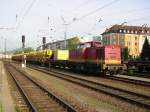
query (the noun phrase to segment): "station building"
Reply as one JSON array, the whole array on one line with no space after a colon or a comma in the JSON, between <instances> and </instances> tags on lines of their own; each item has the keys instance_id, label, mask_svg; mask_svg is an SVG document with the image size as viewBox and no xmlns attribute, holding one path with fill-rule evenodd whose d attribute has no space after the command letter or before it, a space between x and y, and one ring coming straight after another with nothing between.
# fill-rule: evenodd
<instances>
[{"instance_id":1,"label":"station building","mask_svg":"<svg viewBox=\"0 0 150 112\"><path fill-rule=\"evenodd\" d=\"M36 50L49 49L66 49L66 46L68 46L69 42L73 40L79 39L79 41L81 40L77 37L74 37L69 39L64 40L60 40L53 42L45 43L47 44L39 46ZM43 49L43 47L44 47L44 48Z\"/></svg>"},{"instance_id":2,"label":"station building","mask_svg":"<svg viewBox=\"0 0 150 112\"><path fill-rule=\"evenodd\" d=\"M139 56L142 50L143 45L146 38L150 41L150 27L142 26L143 27L139 26L134 26L118 25L114 25L110 28L108 30L107 28L103 34L102 32L102 36L103 40L102 40L104 45L111 44L116 44L121 46L122 48L127 47L129 51L129 55L134 58Z\"/></svg>"},{"instance_id":3,"label":"station building","mask_svg":"<svg viewBox=\"0 0 150 112\"><path fill-rule=\"evenodd\" d=\"M81 37L75 36L77 37L73 37L65 40L60 40L53 42L46 43L45 45L42 45L36 48L38 49L35 50L42 50L44 46L44 49L66 49L66 46L70 46L68 45L73 44L71 45L75 44L73 45L86 42L91 41L100 41L101 43L101 36L95 36L91 38L85 37Z\"/></svg>"}]
</instances>

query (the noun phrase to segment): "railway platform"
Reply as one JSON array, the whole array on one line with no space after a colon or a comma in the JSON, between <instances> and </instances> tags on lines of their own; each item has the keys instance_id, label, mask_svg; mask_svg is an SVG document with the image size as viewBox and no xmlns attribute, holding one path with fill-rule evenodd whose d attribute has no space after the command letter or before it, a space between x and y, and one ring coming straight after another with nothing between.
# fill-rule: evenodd
<instances>
[{"instance_id":1,"label":"railway platform","mask_svg":"<svg viewBox=\"0 0 150 112\"><path fill-rule=\"evenodd\" d=\"M2 61L0 61L0 111L3 112L16 112L15 109L15 105L13 101L13 99L11 95L10 89L6 72Z\"/></svg>"},{"instance_id":2,"label":"railway platform","mask_svg":"<svg viewBox=\"0 0 150 112\"><path fill-rule=\"evenodd\" d=\"M150 79L149 78L145 78L133 76L123 75L116 75L116 77L126 78L136 80L147 82L149 82L150 84Z\"/></svg>"}]
</instances>

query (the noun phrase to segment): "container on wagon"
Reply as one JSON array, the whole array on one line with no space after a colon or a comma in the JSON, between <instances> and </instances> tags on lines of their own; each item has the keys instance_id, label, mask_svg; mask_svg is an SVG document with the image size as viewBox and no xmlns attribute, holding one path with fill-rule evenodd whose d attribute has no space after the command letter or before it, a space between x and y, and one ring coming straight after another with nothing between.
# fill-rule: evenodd
<instances>
[{"instance_id":1,"label":"container on wagon","mask_svg":"<svg viewBox=\"0 0 150 112\"><path fill-rule=\"evenodd\" d=\"M69 58L69 51L67 50L55 50L53 51L54 59L55 60L68 60Z\"/></svg>"}]
</instances>

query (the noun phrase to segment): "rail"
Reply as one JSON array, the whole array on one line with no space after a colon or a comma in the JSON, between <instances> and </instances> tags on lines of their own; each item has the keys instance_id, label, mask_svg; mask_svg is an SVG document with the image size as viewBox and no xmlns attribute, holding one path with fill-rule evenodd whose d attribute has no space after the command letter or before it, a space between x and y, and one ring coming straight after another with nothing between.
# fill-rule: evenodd
<instances>
[{"instance_id":1,"label":"rail","mask_svg":"<svg viewBox=\"0 0 150 112\"><path fill-rule=\"evenodd\" d=\"M45 92L43 93L47 93L50 98L52 99L63 108L68 112L76 112L78 111L74 109L71 105L64 101L60 98L49 91L47 87L44 86L40 83L28 75L27 74L27 73L21 70L20 70L14 66L12 65L7 65L7 67L6 65L7 69L12 76L20 90L21 90L21 92L25 98L31 108L32 111L37 112L38 112L38 110L29 96L24 89L18 81L12 72L9 67L12 67L13 69L14 70L21 74L20 76L23 75L25 77L38 87L43 91Z\"/></svg>"},{"instance_id":2,"label":"rail","mask_svg":"<svg viewBox=\"0 0 150 112\"><path fill-rule=\"evenodd\" d=\"M149 109L150 109L150 104L146 102L149 101L150 101L150 96L148 96L136 93L130 91L124 90L110 86L106 86L106 85L91 81L84 79L74 76L65 74L65 73L54 71L49 71L42 68L40 68L36 67L36 68L32 66L32 68L30 65L30 68L43 72L47 74L49 74L62 79L65 80L69 81L70 82L75 83L82 86L99 92L103 92L104 93L118 98L129 102L133 104L135 104L141 107L143 107Z\"/></svg>"}]
</instances>

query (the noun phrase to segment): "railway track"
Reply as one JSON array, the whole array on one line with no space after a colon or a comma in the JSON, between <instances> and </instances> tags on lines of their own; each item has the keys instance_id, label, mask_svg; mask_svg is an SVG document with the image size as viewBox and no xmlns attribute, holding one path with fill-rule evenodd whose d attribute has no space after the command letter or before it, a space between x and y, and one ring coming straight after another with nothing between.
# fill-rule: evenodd
<instances>
[{"instance_id":1,"label":"railway track","mask_svg":"<svg viewBox=\"0 0 150 112\"><path fill-rule=\"evenodd\" d=\"M141 107L143 108L150 109L150 96L148 96L132 92L125 90L120 89L110 86L106 86L106 85L91 81L84 79L74 76L65 74L65 73L54 71L49 71L42 68L35 67L31 66L33 67L30 66L30 68L37 70L41 72L43 72L50 75L57 77L70 82L73 83L74 83L87 88L100 92L103 92L104 93L112 96L126 101L132 104L136 104L136 105Z\"/></svg>"},{"instance_id":2,"label":"railway track","mask_svg":"<svg viewBox=\"0 0 150 112\"><path fill-rule=\"evenodd\" d=\"M150 87L150 82L140 80L128 78L115 76L107 76L109 75L101 77L104 78L114 80L123 82L133 84L139 85L147 87ZM75 72L69 71L69 73L73 73ZM84 75L82 74L76 73L79 75ZM49 69L45 68L43 68L47 70ZM67 72L68 72L68 71L67 70ZM94 76L94 75L93 74L93 76Z\"/></svg>"},{"instance_id":3,"label":"railway track","mask_svg":"<svg viewBox=\"0 0 150 112\"><path fill-rule=\"evenodd\" d=\"M136 72L132 75L127 75L129 76L133 76L137 77L150 79L150 73L140 73Z\"/></svg>"},{"instance_id":4,"label":"railway track","mask_svg":"<svg viewBox=\"0 0 150 112\"><path fill-rule=\"evenodd\" d=\"M150 87L150 82L143 81L141 80L131 79L122 77L110 76L105 76L107 77L102 77L104 78L113 79L111 80L121 81L127 83L139 85L143 86ZM40 67L41 69L41 66L29 64L29 66L35 66L39 68ZM43 68L43 69L48 70L50 70L48 68L44 67ZM69 71L66 72L73 73L75 72ZM13 63L17 63L17 64L19 63L15 62ZM79 74L80 75L79 73L76 74ZM83 75L82 73L81 76L82 75Z\"/></svg>"},{"instance_id":5,"label":"railway track","mask_svg":"<svg viewBox=\"0 0 150 112\"><path fill-rule=\"evenodd\" d=\"M150 82L148 82L140 80L132 79L121 77L114 76L110 76L108 77L104 77L106 78L119 81L123 81L122 82L134 84L143 86L150 87Z\"/></svg>"},{"instance_id":6,"label":"railway track","mask_svg":"<svg viewBox=\"0 0 150 112\"><path fill-rule=\"evenodd\" d=\"M133 84L139 85L147 87L150 87L150 82L139 80L127 78L114 76L110 76L106 75L108 76L102 78L104 78L114 80L123 82ZM35 66L39 68L41 68L45 70L50 70L48 68L39 66L37 65L31 65L31 64L28 66ZM69 71L66 72L72 74L70 73L74 73L75 72ZM83 73L76 73L79 75L83 75ZM66 73L61 72L64 74ZM62 70L62 69L61 68L61 70ZM63 68L63 70L64 70L64 69ZM94 75L93 74L93 76L94 76Z\"/></svg>"},{"instance_id":7,"label":"railway track","mask_svg":"<svg viewBox=\"0 0 150 112\"><path fill-rule=\"evenodd\" d=\"M26 101L29 107L32 112L78 112L72 106L68 104L64 101L62 100L57 96L53 94L44 86L40 83L33 79L22 71L17 69L17 68L12 65L5 64L5 66L10 74L13 78L14 79L16 84L19 89L19 90Z\"/></svg>"}]
</instances>

